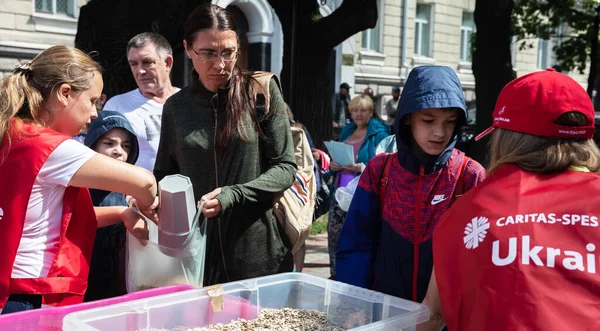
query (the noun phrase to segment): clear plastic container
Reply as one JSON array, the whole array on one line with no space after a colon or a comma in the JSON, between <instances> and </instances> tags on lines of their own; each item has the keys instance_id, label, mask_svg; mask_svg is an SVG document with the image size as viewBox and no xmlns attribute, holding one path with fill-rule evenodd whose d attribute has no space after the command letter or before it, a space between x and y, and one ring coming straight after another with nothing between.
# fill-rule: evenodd
<instances>
[{"instance_id":1,"label":"clear plastic container","mask_svg":"<svg viewBox=\"0 0 600 331\"><path fill-rule=\"evenodd\" d=\"M327 313L328 320L331 324L353 330L414 330L417 324L427 321L429 317L428 309L420 304L338 282L301 273L286 273L282 274L223 284L222 310L214 312L213 305L215 299L210 297L207 289L200 289L119 304L70 314L65 317L63 327L64 331L93 331L98 330L121 331L143 331L167 330L208 326L218 323L228 323L239 318L250 319L256 318L262 308L291 308L313 310Z\"/></svg>"},{"instance_id":2,"label":"clear plastic container","mask_svg":"<svg viewBox=\"0 0 600 331\"><path fill-rule=\"evenodd\" d=\"M165 294L194 289L194 286L184 285L179 285L147 290L112 298L68 306L51 308L45 308L3 315L0 315L0 330L21 331L58 331L62 330L63 322L63 318L68 314L73 312L116 304L133 300L136 300Z\"/></svg>"}]
</instances>

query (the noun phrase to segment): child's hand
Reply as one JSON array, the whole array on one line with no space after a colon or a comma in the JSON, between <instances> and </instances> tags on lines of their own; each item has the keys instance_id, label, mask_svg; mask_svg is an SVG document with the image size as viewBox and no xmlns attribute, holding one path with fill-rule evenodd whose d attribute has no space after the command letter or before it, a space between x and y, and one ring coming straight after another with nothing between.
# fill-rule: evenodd
<instances>
[{"instance_id":1,"label":"child's hand","mask_svg":"<svg viewBox=\"0 0 600 331\"><path fill-rule=\"evenodd\" d=\"M142 213L146 217L151 221L158 225L158 220L160 204L160 200L158 196L155 199L153 204L144 210L138 208L136 199L130 196L126 196L126 201L129 207L133 209L134 211Z\"/></svg>"},{"instance_id":2,"label":"child's hand","mask_svg":"<svg viewBox=\"0 0 600 331\"><path fill-rule=\"evenodd\" d=\"M149 234L148 225L144 218L131 208L126 208L121 214L121 218L126 228L135 238L139 240L141 244L145 246L148 239L149 241Z\"/></svg>"}]
</instances>

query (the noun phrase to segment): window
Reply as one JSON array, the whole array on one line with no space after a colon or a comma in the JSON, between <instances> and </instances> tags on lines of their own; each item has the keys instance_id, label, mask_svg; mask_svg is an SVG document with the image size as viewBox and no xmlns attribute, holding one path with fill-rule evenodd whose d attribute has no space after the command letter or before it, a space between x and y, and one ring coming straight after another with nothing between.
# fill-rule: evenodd
<instances>
[{"instance_id":1,"label":"window","mask_svg":"<svg viewBox=\"0 0 600 331\"><path fill-rule=\"evenodd\" d=\"M474 22L473 13L469 12L463 12L462 18L461 33L461 38L460 61L465 62L472 62L471 45L471 41L472 35L475 30L475 26Z\"/></svg>"},{"instance_id":2,"label":"window","mask_svg":"<svg viewBox=\"0 0 600 331\"><path fill-rule=\"evenodd\" d=\"M414 54L418 56L431 57L431 33L432 29L431 25L431 5L418 3L417 4L415 23L415 31L414 50Z\"/></svg>"},{"instance_id":3,"label":"window","mask_svg":"<svg viewBox=\"0 0 600 331\"><path fill-rule=\"evenodd\" d=\"M383 20L381 6L383 5L383 1L378 2L379 13L379 17L376 26L372 29L365 30L362 34L362 48L368 50L379 52L381 51L380 42L381 37L380 28L380 24Z\"/></svg>"},{"instance_id":4,"label":"window","mask_svg":"<svg viewBox=\"0 0 600 331\"><path fill-rule=\"evenodd\" d=\"M35 0L35 11L39 13L45 13L49 14L62 15L70 17L75 17L76 0Z\"/></svg>"},{"instance_id":5,"label":"window","mask_svg":"<svg viewBox=\"0 0 600 331\"><path fill-rule=\"evenodd\" d=\"M380 38L379 19L378 22L375 28L366 30L362 32L362 48L365 49L369 50L378 51L380 50Z\"/></svg>"},{"instance_id":6,"label":"window","mask_svg":"<svg viewBox=\"0 0 600 331\"><path fill-rule=\"evenodd\" d=\"M538 39L538 54L537 65L538 69L545 69L551 66L550 61L550 41L545 39Z\"/></svg>"}]
</instances>

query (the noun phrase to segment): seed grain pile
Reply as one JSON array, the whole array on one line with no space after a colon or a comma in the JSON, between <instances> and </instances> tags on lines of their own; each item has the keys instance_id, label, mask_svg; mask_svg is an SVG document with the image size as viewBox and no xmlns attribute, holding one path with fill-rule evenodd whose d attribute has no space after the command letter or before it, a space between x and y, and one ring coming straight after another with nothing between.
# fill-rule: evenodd
<instances>
[{"instance_id":1,"label":"seed grain pile","mask_svg":"<svg viewBox=\"0 0 600 331\"><path fill-rule=\"evenodd\" d=\"M153 329L150 331L269 331L273 330L284 331L344 331L343 328L330 325L327 319L327 314L316 311L285 308L281 309L263 309L256 319L250 320L239 319L226 324L218 324L207 327L199 327L193 328L181 327L169 330L165 329Z\"/></svg>"}]
</instances>

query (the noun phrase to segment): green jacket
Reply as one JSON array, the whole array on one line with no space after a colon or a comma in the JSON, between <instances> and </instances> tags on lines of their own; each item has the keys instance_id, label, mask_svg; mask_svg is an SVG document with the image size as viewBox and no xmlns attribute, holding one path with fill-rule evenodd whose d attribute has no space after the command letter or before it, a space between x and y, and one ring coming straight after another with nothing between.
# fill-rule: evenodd
<instances>
[{"instance_id":1,"label":"green jacket","mask_svg":"<svg viewBox=\"0 0 600 331\"><path fill-rule=\"evenodd\" d=\"M161 135L154 171L158 181L167 175L180 173L191 178L196 200L218 187L222 187L222 193L216 197L221 202L222 210L220 217L209 220L207 232L207 245L204 286L266 275L293 270L293 263L288 241L271 210L274 197L289 188L294 180L296 168L292 137L284 101L273 79L270 85L270 108L268 116L261 124L263 136L259 137L251 117L247 114L243 120L250 142L244 142L235 132L226 150L214 149L215 122L218 129L226 115L222 107L213 108L213 104L225 105L228 89L222 89L217 93L210 92L197 80L169 98L163 108Z\"/></svg>"}]
</instances>

